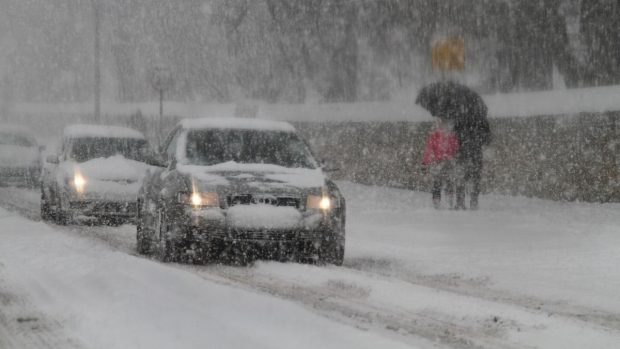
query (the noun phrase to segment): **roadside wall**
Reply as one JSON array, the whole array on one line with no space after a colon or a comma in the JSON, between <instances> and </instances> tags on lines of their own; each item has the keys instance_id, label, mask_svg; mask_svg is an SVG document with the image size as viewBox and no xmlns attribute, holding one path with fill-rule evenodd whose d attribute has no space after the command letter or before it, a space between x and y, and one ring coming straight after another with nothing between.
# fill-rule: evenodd
<instances>
[{"instance_id":1,"label":"roadside wall","mask_svg":"<svg viewBox=\"0 0 620 349\"><path fill-rule=\"evenodd\" d=\"M573 115L543 116L490 119L494 141L485 150L483 184L483 191L558 200L601 202L620 202L620 137L618 131L620 120L620 112L586 113ZM370 185L384 185L425 191L429 190L430 178L422 174L420 165L426 136L432 126L430 122L354 122L345 121L341 122L293 122L311 145L317 157L340 169L331 175L336 179L343 179ZM73 115L30 114L13 116L13 119L28 125L43 138L53 151L55 142L65 124L91 121L91 115ZM104 115L101 122L111 124L125 124L142 131L156 144L161 137L157 132L161 125L157 117L145 115L141 120L126 115ZM163 122L163 129L170 129L180 117L167 117Z\"/></svg>"},{"instance_id":2,"label":"roadside wall","mask_svg":"<svg viewBox=\"0 0 620 349\"><path fill-rule=\"evenodd\" d=\"M494 142L484 150L483 191L514 195L521 195L556 200L603 202L620 202L619 166L620 162L620 136L618 132L620 113L583 114L570 116L549 116L490 119ZM346 122L342 123L300 123L296 126L311 144L318 157L324 159L333 166L343 170L334 173L332 177L373 185L386 185L426 191L430 189L430 179L421 172L422 155L427 134L432 126L430 122L413 123L401 122L379 122L365 123Z\"/></svg>"}]
</instances>

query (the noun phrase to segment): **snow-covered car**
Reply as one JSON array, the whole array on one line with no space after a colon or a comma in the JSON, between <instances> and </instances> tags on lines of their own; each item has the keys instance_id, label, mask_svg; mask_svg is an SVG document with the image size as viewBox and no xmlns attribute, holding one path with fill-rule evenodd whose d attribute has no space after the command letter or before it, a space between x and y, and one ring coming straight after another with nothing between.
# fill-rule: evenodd
<instances>
[{"instance_id":1,"label":"snow-covered car","mask_svg":"<svg viewBox=\"0 0 620 349\"><path fill-rule=\"evenodd\" d=\"M327 178L311 154L305 142L299 138L293 126L287 123L254 119L230 118L184 119L169 135L163 145L161 157L163 168L147 176L139 193L137 225L137 250L142 254L155 253L164 261L179 260L188 256L193 260L209 261L224 255L236 254L240 250L255 256L283 260L315 261L340 265L343 261L345 237L345 200L336 185Z\"/></svg>"},{"instance_id":2,"label":"snow-covered car","mask_svg":"<svg viewBox=\"0 0 620 349\"><path fill-rule=\"evenodd\" d=\"M11 125L0 125L0 183L3 184L13 185L38 186L41 174L42 162L41 152L43 147L38 145L37 141L33 134L27 129L23 127Z\"/></svg>"},{"instance_id":3,"label":"snow-covered car","mask_svg":"<svg viewBox=\"0 0 620 349\"><path fill-rule=\"evenodd\" d=\"M41 214L43 220L53 220L62 224L75 221L90 221L95 220L106 223L115 224L132 221L136 214L136 205L137 195L149 166L146 162L149 157L149 148L144 136L139 132L125 127L95 125L73 125L65 128L62 137L62 145L59 154L48 155L43 171L42 181Z\"/></svg>"}]
</instances>

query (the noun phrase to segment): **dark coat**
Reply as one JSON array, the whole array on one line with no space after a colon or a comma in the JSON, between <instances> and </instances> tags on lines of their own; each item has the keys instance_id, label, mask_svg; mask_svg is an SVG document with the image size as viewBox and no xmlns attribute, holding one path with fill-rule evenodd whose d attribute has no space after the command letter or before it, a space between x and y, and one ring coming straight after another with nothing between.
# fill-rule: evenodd
<instances>
[{"instance_id":1,"label":"dark coat","mask_svg":"<svg viewBox=\"0 0 620 349\"><path fill-rule=\"evenodd\" d=\"M491 133L489 123L486 117L482 117L472 114L471 117L462 117L456 120L455 119L454 130L459 140L460 145L458 157L462 159L477 157L481 156L482 146L487 145L491 142Z\"/></svg>"}]
</instances>

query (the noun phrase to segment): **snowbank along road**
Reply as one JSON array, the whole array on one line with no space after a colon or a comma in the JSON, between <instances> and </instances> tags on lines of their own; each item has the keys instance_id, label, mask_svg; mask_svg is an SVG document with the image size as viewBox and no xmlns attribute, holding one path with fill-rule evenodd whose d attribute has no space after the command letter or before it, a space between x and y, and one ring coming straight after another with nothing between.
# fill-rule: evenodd
<instances>
[{"instance_id":1,"label":"snowbank along road","mask_svg":"<svg viewBox=\"0 0 620 349\"><path fill-rule=\"evenodd\" d=\"M216 265L197 266L162 263L135 255L135 227L57 226L39 222L39 192L0 187L0 309L0 348L191 348L198 347L257 348L614 348L620 341L620 276L615 270L620 261L620 205L572 204L496 196L483 196L480 211L470 212L431 210L428 195L409 191L338 183L348 200L347 248L344 267L257 262L247 267Z\"/></svg>"}]
</instances>

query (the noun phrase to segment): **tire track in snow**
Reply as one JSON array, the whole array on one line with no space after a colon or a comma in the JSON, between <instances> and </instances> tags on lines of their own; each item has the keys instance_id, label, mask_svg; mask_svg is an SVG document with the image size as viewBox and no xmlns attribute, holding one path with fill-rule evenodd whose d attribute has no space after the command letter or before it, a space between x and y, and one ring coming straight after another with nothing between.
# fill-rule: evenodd
<instances>
[{"instance_id":1,"label":"tire track in snow","mask_svg":"<svg viewBox=\"0 0 620 349\"><path fill-rule=\"evenodd\" d=\"M513 294L506 290L498 290L487 287L488 279L471 279L457 273L429 275L419 274L393 260L366 258L358 258L345 261L344 266L349 269L395 279L416 285L437 289L448 292L477 298L499 303L509 304L553 316L559 316L597 325L612 330L620 330L620 314L612 313L557 301L550 301L528 296Z\"/></svg>"},{"instance_id":2,"label":"tire track in snow","mask_svg":"<svg viewBox=\"0 0 620 349\"><path fill-rule=\"evenodd\" d=\"M210 267L176 266L182 269L186 269L209 281L260 291L301 304L328 318L365 330L379 333L414 344L420 344L418 338L422 338L434 347L438 345L442 347L463 349L484 348L523 348L523 346L506 342L501 328L490 328L486 325L476 324L469 326L452 322L437 314L414 312L384 307L367 301L364 290L348 284L336 281L328 282L327 287L319 287L307 286L255 272L251 269L218 266Z\"/></svg>"},{"instance_id":3,"label":"tire track in snow","mask_svg":"<svg viewBox=\"0 0 620 349\"><path fill-rule=\"evenodd\" d=\"M10 288L2 277L2 266L0 263L0 348L5 349L47 348L48 349L76 349L84 347L75 339L70 337L64 333L64 327L62 323L56 320L51 319L39 311L23 296L19 296L17 291Z\"/></svg>"}]
</instances>

